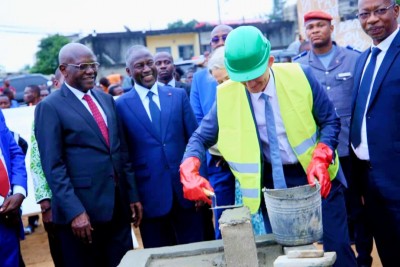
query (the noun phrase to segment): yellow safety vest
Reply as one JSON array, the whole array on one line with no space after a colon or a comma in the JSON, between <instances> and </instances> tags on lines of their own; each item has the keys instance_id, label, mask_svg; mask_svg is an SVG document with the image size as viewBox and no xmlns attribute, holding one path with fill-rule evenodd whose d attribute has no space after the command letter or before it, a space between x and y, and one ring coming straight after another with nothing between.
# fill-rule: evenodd
<instances>
[{"instance_id":1,"label":"yellow safety vest","mask_svg":"<svg viewBox=\"0 0 400 267\"><path fill-rule=\"evenodd\" d=\"M245 86L241 83L229 80L217 87L217 111L219 129L218 142L218 147L233 173L240 183L244 205L248 206L252 214L259 209L261 197L261 149L256 127L246 92ZM313 152L317 144L317 126L312 114L313 102L312 90L304 73L299 64L293 63L287 63L281 64L277 63L272 66L274 74L277 94L281 114L289 142L301 165L305 171L311 160ZM332 180L336 177L339 167L337 152L335 163L328 168Z\"/></svg>"}]
</instances>

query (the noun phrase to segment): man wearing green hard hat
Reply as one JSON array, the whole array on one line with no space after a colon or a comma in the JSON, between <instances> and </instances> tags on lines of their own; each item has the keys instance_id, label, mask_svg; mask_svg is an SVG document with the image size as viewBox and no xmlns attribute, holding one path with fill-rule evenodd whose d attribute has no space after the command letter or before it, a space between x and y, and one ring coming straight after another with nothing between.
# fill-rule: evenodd
<instances>
[{"instance_id":1,"label":"man wearing green hard hat","mask_svg":"<svg viewBox=\"0 0 400 267\"><path fill-rule=\"evenodd\" d=\"M322 200L323 242L325 251L335 251L337 255L335 266L358 266L349 241L343 191L347 185L345 178L341 170L336 151L340 126L340 121L331 102L309 67L294 63L274 63L274 57L270 55L271 44L255 26L241 26L230 32L225 43L225 63L230 79L218 86L216 102L190 139L180 167L181 177L185 198L195 201L207 201L211 187L207 180L200 176L198 171L206 149L218 142L219 150L239 182L244 204L252 214L261 213L264 218L266 231L271 232L264 201L261 196L261 188L280 189L309 184L314 186L317 179L320 183Z\"/></svg>"}]
</instances>

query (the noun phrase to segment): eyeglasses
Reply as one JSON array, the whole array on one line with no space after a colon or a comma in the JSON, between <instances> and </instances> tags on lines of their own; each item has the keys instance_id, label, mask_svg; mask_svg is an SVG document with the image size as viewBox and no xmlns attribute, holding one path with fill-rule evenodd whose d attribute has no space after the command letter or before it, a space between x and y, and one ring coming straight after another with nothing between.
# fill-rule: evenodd
<instances>
[{"instance_id":1,"label":"eyeglasses","mask_svg":"<svg viewBox=\"0 0 400 267\"><path fill-rule=\"evenodd\" d=\"M356 15L360 20L364 20L368 19L371 15L373 12L374 16L380 17L386 14L388 10L396 5L395 3L392 4L386 7L374 10L375 11L359 13Z\"/></svg>"},{"instance_id":2,"label":"eyeglasses","mask_svg":"<svg viewBox=\"0 0 400 267\"><path fill-rule=\"evenodd\" d=\"M154 64L155 64L153 60L148 60L150 61L137 63L132 67L135 69L139 71L143 70L145 67L146 66L150 68L154 66Z\"/></svg>"},{"instance_id":3,"label":"eyeglasses","mask_svg":"<svg viewBox=\"0 0 400 267\"><path fill-rule=\"evenodd\" d=\"M98 62L91 62L93 63L88 63L72 64L62 64L68 66L72 66L80 70L80 71L84 71L90 68L94 70L97 70L100 65Z\"/></svg>"},{"instance_id":4,"label":"eyeglasses","mask_svg":"<svg viewBox=\"0 0 400 267\"><path fill-rule=\"evenodd\" d=\"M216 44L222 39L225 43L226 37L227 39L227 34L220 36L216 36L212 37L211 42Z\"/></svg>"}]
</instances>

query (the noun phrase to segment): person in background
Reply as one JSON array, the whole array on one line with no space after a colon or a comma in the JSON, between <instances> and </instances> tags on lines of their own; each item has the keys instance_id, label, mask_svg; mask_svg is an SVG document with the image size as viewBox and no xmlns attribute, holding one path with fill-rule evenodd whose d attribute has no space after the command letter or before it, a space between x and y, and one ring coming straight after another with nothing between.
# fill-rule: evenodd
<instances>
[{"instance_id":1,"label":"person in background","mask_svg":"<svg viewBox=\"0 0 400 267\"><path fill-rule=\"evenodd\" d=\"M52 219L51 201L52 194L43 172L42 165L40 159L40 155L35 135L34 134L34 124L33 122L31 134L30 167L31 176L33 181L36 202L40 205L42 216L43 225L47 233L50 251L51 256L55 267L63 267L61 242L59 236L56 235L55 226ZM53 83L53 92L58 91L64 82L64 77L59 69L57 69L54 76Z\"/></svg>"},{"instance_id":2,"label":"person in background","mask_svg":"<svg viewBox=\"0 0 400 267\"><path fill-rule=\"evenodd\" d=\"M11 102L8 96L3 94L0 94L0 109L7 109L11 107Z\"/></svg>"},{"instance_id":3,"label":"person in background","mask_svg":"<svg viewBox=\"0 0 400 267\"><path fill-rule=\"evenodd\" d=\"M354 183L352 179L350 154L349 147L349 137L351 113L351 100L353 89L355 65L360 53L349 47L342 47L332 40L332 35L335 27L331 24L332 16L324 11L316 10L308 11L304 16L304 23L306 36L311 45L311 51L305 51L293 59L296 62L310 66L314 74L325 90L328 96L333 103L336 111L341 120L341 130L339 136L338 152L340 164L348 183L348 188L345 192L347 214L351 240L355 242L358 253L357 261L359 265L372 265L372 260L370 254L372 250L373 240L371 234L365 231L364 222L356 220L354 213L357 214L363 209L361 199L356 190L358 185Z\"/></svg>"},{"instance_id":4,"label":"person in background","mask_svg":"<svg viewBox=\"0 0 400 267\"><path fill-rule=\"evenodd\" d=\"M367 214L361 218L371 229L380 259L383 266L397 266L400 249L400 177L397 165L400 161L399 145L400 135L399 127L400 123L400 81L399 77L400 67L400 35L398 25L399 7L394 0L359 0L358 5L358 19L364 32L372 39L371 47L362 53L357 61L354 76L354 81L352 109L352 119L350 129L350 140L353 162L354 181L362 194Z\"/></svg>"},{"instance_id":5,"label":"person in background","mask_svg":"<svg viewBox=\"0 0 400 267\"><path fill-rule=\"evenodd\" d=\"M8 89L14 94L14 98L16 93L16 88L11 85L10 82L9 78L7 76L3 81L3 85L4 86L0 87L0 93L6 91L4 90Z\"/></svg>"},{"instance_id":6,"label":"person in background","mask_svg":"<svg viewBox=\"0 0 400 267\"><path fill-rule=\"evenodd\" d=\"M14 108L19 107L19 106L18 102L14 99L15 97L14 93L12 92L10 88L8 88L3 91L4 96L5 95L9 97L11 105L10 108Z\"/></svg>"},{"instance_id":7,"label":"person in background","mask_svg":"<svg viewBox=\"0 0 400 267\"><path fill-rule=\"evenodd\" d=\"M270 43L258 28L251 26L240 26L232 31L227 37L225 47L225 66L231 79L218 86L216 102L190 139L180 169L185 197L191 200L200 200L207 201L208 197L203 188L213 190L208 181L199 175L200 164L204 157L205 149L213 145L218 141L218 149L239 181L242 193L243 204L249 208L251 215L261 211L264 221L266 232L271 232L267 211L261 193L261 188L281 189L310 184L314 187L316 178L321 186L324 251L336 251L337 259L334 266L341 267L356 267L356 259L350 245L347 227L347 219L343 191L346 185L345 176L339 171L340 165L335 150L340 129L340 120L335 113L334 106L308 66L291 63L274 64L274 57L270 55Z\"/></svg>"},{"instance_id":8,"label":"person in background","mask_svg":"<svg viewBox=\"0 0 400 267\"><path fill-rule=\"evenodd\" d=\"M173 74L174 74L174 79L177 81L181 81L182 76L184 75L184 71L178 66L179 67L175 67L175 70Z\"/></svg>"},{"instance_id":9,"label":"person in background","mask_svg":"<svg viewBox=\"0 0 400 267\"><path fill-rule=\"evenodd\" d=\"M187 84L176 80L175 81L174 74L176 70L173 59L170 53L166 52L159 52L154 55L154 57L155 65L157 69L157 77L159 85L164 86L169 86L177 88L181 88L184 89L188 97L190 96L190 85Z\"/></svg>"},{"instance_id":10,"label":"person in background","mask_svg":"<svg viewBox=\"0 0 400 267\"><path fill-rule=\"evenodd\" d=\"M0 245L0 266L11 267L22 266L19 241L23 236L23 228L20 213L20 208L23 201L27 194L27 178L25 164L24 155L21 149L15 141L13 136L7 127L5 121L2 111L0 109L0 150L1 154L0 161Z\"/></svg>"},{"instance_id":11,"label":"person in background","mask_svg":"<svg viewBox=\"0 0 400 267\"><path fill-rule=\"evenodd\" d=\"M109 81L106 77L101 77L103 78L100 78L99 82L99 86L104 93L108 93L108 87L110 86L110 82Z\"/></svg>"},{"instance_id":12,"label":"person in background","mask_svg":"<svg viewBox=\"0 0 400 267\"><path fill-rule=\"evenodd\" d=\"M196 71L192 68L189 68L185 75L185 83L191 86L192 80L193 80L193 76L195 72Z\"/></svg>"},{"instance_id":13,"label":"person in background","mask_svg":"<svg viewBox=\"0 0 400 267\"><path fill-rule=\"evenodd\" d=\"M49 90L47 89L41 89L40 92L40 101L42 100L49 95Z\"/></svg>"},{"instance_id":14,"label":"person in background","mask_svg":"<svg viewBox=\"0 0 400 267\"><path fill-rule=\"evenodd\" d=\"M37 85L30 85L26 87L24 91L24 102L29 106L33 106L40 102L40 87Z\"/></svg>"},{"instance_id":15,"label":"person in background","mask_svg":"<svg viewBox=\"0 0 400 267\"><path fill-rule=\"evenodd\" d=\"M81 266L117 266L127 251L133 249L131 233L131 220L137 227L141 220L142 209L137 193L134 174L128 158L124 136L118 127L119 123L113 98L107 94L93 90L99 65L93 52L87 47L79 43L69 43L62 47L59 53L59 67L65 78L65 82L59 90L53 93L38 104L35 110L35 133L44 174L52 192L51 203L52 218L55 225L55 233L59 236L62 249L63 265L76 267Z\"/></svg>"},{"instance_id":16,"label":"person in background","mask_svg":"<svg viewBox=\"0 0 400 267\"><path fill-rule=\"evenodd\" d=\"M124 92L124 91L121 85L119 84L111 84L108 89L109 89L109 94L113 96L119 96L125 93Z\"/></svg>"},{"instance_id":17,"label":"person in background","mask_svg":"<svg viewBox=\"0 0 400 267\"><path fill-rule=\"evenodd\" d=\"M139 194L143 207L144 214L140 230L144 248L150 248L204 241L203 213L196 210L195 202L189 201L183 198L182 186L179 181L179 164L189 137L198 126L185 91L177 88L157 85L157 70L153 56L145 46L135 45L128 49L126 56L126 72L135 82L134 88L117 99L116 103L118 116L121 118L123 131L127 138L127 147L130 153L130 160L134 168Z\"/></svg>"},{"instance_id":18,"label":"person in background","mask_svg":"<svg viewBox=\"0 0 400 267\"><path fill-rule=\"evenodd\" d=\"M52 78L52 86L50 90L50 94L51 93L59 89L64 81L64 77L58 67L55 71L55 73Z\"/></svg>"},{"instance_id":19,"label":"person in background","mask_svg":"<svg viewBox=\"0 0 400 267\"><path fill-rule=\"evenodd\" d=\"M218 205L233 205L235 201L235 178L227 165L221 156L211 154L207 151L206 158L206 171L202 170L202 175L207 176L211 184L214 189ZM218 83L210 73L209 68L204 69L196 72L193 76L191 87L191 91L190 102L198 123L200 123L204 117L209 111L215 101L216 94L216 90ZM212 51L220 47L225 45L225 41L228 35L232 30L230 26L221 24L216 26L211 32L210 43ZM218 220L222 214L223 209L216 209L214 212L214 219L215 225L214 230L216 239L221 239L221 235L218 224Z\"/></svg>"}]
</instances>

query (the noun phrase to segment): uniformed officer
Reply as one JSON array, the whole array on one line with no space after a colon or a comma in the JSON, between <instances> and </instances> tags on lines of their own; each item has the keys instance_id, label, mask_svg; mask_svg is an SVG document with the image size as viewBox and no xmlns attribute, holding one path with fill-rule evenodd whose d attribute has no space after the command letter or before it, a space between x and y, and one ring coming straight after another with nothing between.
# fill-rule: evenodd
<instances>
[{"instance_id":1,"label":"uniformed officer","mask_svg":"<svg viewBox=\"0 0 400 267\"><path fill-rule=\"evenodd\" d=\"M332 16L322 11L315 10L309 12L304 15L304 20L306 37L310 41L311 49L302 53L294 58L293 61L302 64L309 65L327 93L334 105L335 109L341 120L341 130L339 137L338 153L342 169L348 181L349 190L346 193L346 200L349 213L350 222L349 229L353 229L353 223L357 233L355 241L358 254L359 265L363 265L370 266L372 261L370 254L372 247L372 235L370 238L369 233L363 234L365 228L362 221L357 222L356 214L361 213L361 197L354 189L358 187L351 178L351 164L349 146L349 130L351 114L351 105L353 82L353 75L357 59L360 53L351 47L341 47L334 42L331 37L334 27L331 23Z\"/></svg>"}]
</instances>

